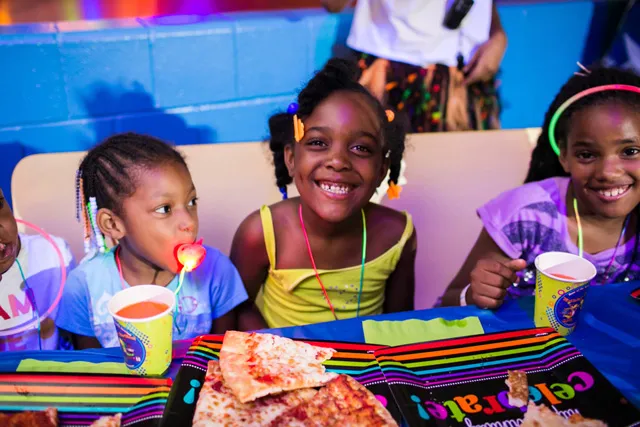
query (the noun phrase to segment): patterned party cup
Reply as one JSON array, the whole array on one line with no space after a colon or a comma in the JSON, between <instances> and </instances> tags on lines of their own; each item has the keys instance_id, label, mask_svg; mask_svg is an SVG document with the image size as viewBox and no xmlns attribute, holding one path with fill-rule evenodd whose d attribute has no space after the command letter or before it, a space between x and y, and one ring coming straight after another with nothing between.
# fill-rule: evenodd
<instances>
[{"instance_id":1,"label":"patterned party cup","mask_svg":"<svg viewBox=\"0 0 640 427\"><path fill-rule=\"evenodd\" d=\"M138 285L122 290L112 297L108 304L108 309L113 318L127 367L133 374L142 375L160 375L164 373L171 363L172 353L173 315L176 301L174 292L161 286L153 285Z\"/></svg>"},{"instance_id":2,"label":"patterned party cup","mask_svg":"<svg viewBox=\"0 0 640 427\"><path fill-rule=\"evenodd\" d=\"M534 320L536 327L552 327L564 336L569 335L575 329L579 312L581 308L590 282L596 274L596 267L586 259L569 253L557 252L548 252L538 256L535 260L535 265L537 270L536 281Z\"/></svg>"}]
</instances>

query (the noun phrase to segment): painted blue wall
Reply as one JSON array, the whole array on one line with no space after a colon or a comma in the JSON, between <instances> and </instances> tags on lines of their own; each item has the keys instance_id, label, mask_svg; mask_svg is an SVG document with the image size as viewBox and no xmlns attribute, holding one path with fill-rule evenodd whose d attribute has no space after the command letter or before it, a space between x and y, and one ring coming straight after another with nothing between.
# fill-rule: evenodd
<instances>
[{"instance_id":1,"label":"painted blue wall","mask_svg":"<svg viewBox=\"0 0 640 427\"><path fill-rule=\"evenodd\" d=\"M317 9L266 13L238 13L205 17L185 16L130 20L70 22L0 27L0 186L8 193L11 170L22 156L34 153L83 150L112 133L132 130L156 135L179 144L193 144L260 140L266 136L267 117L290 103L307 79L334 54L343 51L352 16L349 12L332 16ZM504 106L502 121L505 128L539 126L546 108L561 85L575 69L575 63L582 57L594 8L590 0L500 6L500 15L510 41L501 74L501 94Z\"/></svg>"}]
</instances>

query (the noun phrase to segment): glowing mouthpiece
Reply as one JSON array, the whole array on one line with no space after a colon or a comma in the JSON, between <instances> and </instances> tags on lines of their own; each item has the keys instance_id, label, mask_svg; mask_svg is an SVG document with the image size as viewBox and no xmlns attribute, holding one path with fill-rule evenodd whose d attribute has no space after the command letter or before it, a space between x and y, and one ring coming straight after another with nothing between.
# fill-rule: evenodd
<instances>
[{"instance_id":1,"label":"glowing mouthpiece","mask_svg":"<svg viewBox=\"0 0 640 427\"><path fill-rule=\"evenodd\" d=\"M200 265L204 259L206 254L206 250L202 244L202 239L197 242L189 244L184 244L179 247L177 251L177 257L179 262L183 265L183 269L188 272L192 271Z\"/></svg>"}]
</instances>

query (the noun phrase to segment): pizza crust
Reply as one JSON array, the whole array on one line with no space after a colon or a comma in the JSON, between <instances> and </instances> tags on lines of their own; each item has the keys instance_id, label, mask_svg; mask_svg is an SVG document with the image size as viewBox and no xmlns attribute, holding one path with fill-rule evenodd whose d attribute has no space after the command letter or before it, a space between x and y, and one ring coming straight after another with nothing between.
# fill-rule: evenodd
<instances>
[{"instance_id":1,"label":"pizza crust","mask_svg":"<svg viewBox=\"0 0 640 427\"><path fill-rule=\"evenodd\" d=\"M585 418L579 414L573 414L568 420L568 425L572 426L587 427L607 427L607 424L599 420Z\"/></svg>"},{"instance_id":2,"label":"pizza crust","mask_svg":"<svg viewBox=\"0 0 640 427\"><path fill-rule=\"evenodd\" d=\"M58 427L58 412L56 408L48 408L44 411L35 412L31 411L27 411L14 414L0 414L0 426L5 427Z\"/></svg>"},{"instance_id":3,"label":"pizza crust","mask_svg":"<svg viewBox=\"0 0 640 427\"><path fill-rule=\"evenodd\" d=\"M509 370L507 379L505 382L509 388L508 399L508 403L512 406L520 408L521 407L526 406L529 399L529 393L527 377L526 373L523 371L515 370L513 371Z\"/></svg>"},{"instance_id":4,"label":"pizza crust","mask_svg":"<svg viewBox=\"0 0 640 427\"><path fill-rule=\"evenodd\" d=\"M213 360L208 363L208 367L204 383L197 403L192 426L199 427L222 426L226 427L245 426L254 427L269 426L273 420L286 411L314 397L317 392L313 389L301 389L272 396L264 397L248 403L242 403L234 395L231 390L224 382L218 361Z\"/></svg>"},{"instance_id":5,"label":"pizza crust","mask_svg":"<svg viewBox=\"0 0 640 427\"><path fill-rule=\"evenodd\" d=\"M121 420L122 414L119 413L112 416L106 416L102 417L94 422L90 427L121 427Z\"/></svg>"},{"instance_id":6,"label":"pizza crust","mask_svg":"<svg viewBox=\"0 0 640 427\"><path fill-rule=\"evenodd\" d=\"M607 427L607 424L601 421L585 418L579 414L574 414L568 420L553 411L543 404L537 406L534 402L530 401L527 408L521 427Z\"/></svg>"},{"instance_id":7,"label":"pizza crust","mask_svg":"<svg viewBox=\"0 0 640 427\"><path fill-rule=\"evenodd\" d=\"M371 392L351 377L346 375L340 375L318 391L315 397L288 411L274 420L271 425L272 427L299 426L309 427L340 426L380 427L392 426L397 427L397 424L391 415Z\"/></svg>"},{"instance_id":8,"label":"pizza crust","mask_svg":"<svg viewBox=\"0 0 640 427\"><path fill-rule=\"evenodd\" d=\"M322 363L331 358L335 350L311 345L270 334L229 331L225 334L220 352L220 367L225 383L242 403L250 402L260 397L298 389L319 387L336 378L337 374L326 372Z\"/></svg>"}]
</instances>

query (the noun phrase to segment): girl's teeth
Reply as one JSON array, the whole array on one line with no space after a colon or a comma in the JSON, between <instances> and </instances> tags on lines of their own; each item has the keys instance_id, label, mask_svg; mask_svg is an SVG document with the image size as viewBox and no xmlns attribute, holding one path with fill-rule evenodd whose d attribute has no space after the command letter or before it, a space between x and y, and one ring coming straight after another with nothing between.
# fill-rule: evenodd
<instances>
[{"instance_id":1,"label":"girl's teeth","mask_svg":"<svg viewBox=\"0 0 640 427\"><path fill-rule=\"evenodd\" d=\"M599 192L603 195L607 197L616 197L625 192L628 188L628 186L624 186L626 187L620 187L611 189L603 190L599 190Z\"/></svg>"},{"instance_id":2,"label":"girl's teeth","mask_svg":"<svg viewBox=\"0 0 640 427\"><path fill-rule=\"evenodd\" d=\"M331 184L321 183L321 188L325 191L336 194L347 194L349 191L349 187L345 185L335 184Z\"/></svg>"}]
</instances>

